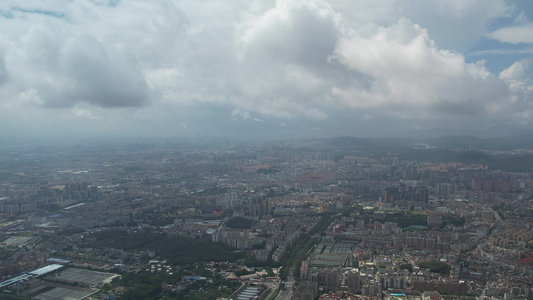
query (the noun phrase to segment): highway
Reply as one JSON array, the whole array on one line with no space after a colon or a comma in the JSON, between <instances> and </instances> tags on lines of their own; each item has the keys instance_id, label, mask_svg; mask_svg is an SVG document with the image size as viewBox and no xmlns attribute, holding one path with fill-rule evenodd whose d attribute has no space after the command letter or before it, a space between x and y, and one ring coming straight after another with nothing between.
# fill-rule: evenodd
<instances>
[{"instance_id":1,"label":"highway","mask_svg":"<svg viewBox=\"0 0 533 300\"><path fill-rule=\"evenodd\" d=\"M283 282L285 284L285 288L281 290L277 297L276 296L276 300L291 300L293 287L295 282L293 276L292 277L294 267L293 266L289 272L288 271L289 274L287 280Z\"/></svg>"}]
</instances>

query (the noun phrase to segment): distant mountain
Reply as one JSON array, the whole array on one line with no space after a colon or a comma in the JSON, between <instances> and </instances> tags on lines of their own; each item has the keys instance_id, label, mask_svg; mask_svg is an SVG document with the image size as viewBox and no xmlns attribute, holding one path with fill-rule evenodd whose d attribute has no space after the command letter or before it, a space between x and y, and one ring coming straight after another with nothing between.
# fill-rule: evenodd
<instances>
[{"instance_id":1,"label":"distant mountain","mask_svg":"<svg viewBox=\"0 0 533 300\"><path fill-rule=\"evenodd\" d=\"M347 150L351 149L355 150L359 150L395 152L400 152L411 149L429 149L434 148L456 150L456 149L471 150L507 150L520 149L533 149L533 134L521 135L501 137L483 138L472 135L449 135L430 137L381 138L363 138L347 136L321 139L315 141L326 146Z\"/></svg>"},{"instance_id":2,"label":"distant mountain","mask_svg":"<svg viewBox=\"0 0 533 300\"><path fill-rule=\"evenodd\" d=\"M489 167L489 169L513 172L529 172L533 171L533 155L491 155L483 152L475 151L457 151L445 149L430 149L426 150L414 150L409 152L405 152L400 155L400 160L412 160L420 162L461 162L467 164L481 164Z\"/></svg>"},{"instance_id":3,"label":"distant mountain","mask_svg":"<svg viewBox=\"0 0 533 300\"><path fill-rule=\"evenodd\" d=\"M486 130L479 132L478 136L482 137L491 138L507 138L512 137L529 136L533 136L533 131L525 129L511 126L504 124L499 124L501 125L496 125Z\"/></svg>"},{"instance_id":4,"label":"distant mountain","mask_svg":"<svg viewBox=\"0 0 533 300\"><path fill-rule=\"evenodd\" d=\"M325 144L326 144L333 147L346 148L367 148L375 145L375 143L373 143L371 139L365 138L359 138L347 136L342 136L344 137L337 137L325 139Z\"/></svg>"},{"instance_id":5,"label":"distant mountain","mask_svg":"<svg viewBox=\"0 0 533 300\"><path fill-rule=\"evenodd\" d=\"M449 136L444 136L428 139L427 138L427 143L435 147L442 148L453 149L462 148L477 147L481 147L485 145L486 141L475 136L471 135L447 135Z\"/></svg>"},{"instance_id":6,"label":"distant mountain","mask_svg":"<svg viewBox=\"0 0 533 300\"><path fill-rule=\"evenodd\" d=\"M481 130L469 129L460 129L438 128L434 128L423 130L417 131L417 135L420 137L427 137L425 138L433 137L456 136L474 136L480 138L496 138L513 137L529 135L533 135L533 131L531 130L508 125L506 124L498 124L489 128Z\"/></svg>"}]
</instances>

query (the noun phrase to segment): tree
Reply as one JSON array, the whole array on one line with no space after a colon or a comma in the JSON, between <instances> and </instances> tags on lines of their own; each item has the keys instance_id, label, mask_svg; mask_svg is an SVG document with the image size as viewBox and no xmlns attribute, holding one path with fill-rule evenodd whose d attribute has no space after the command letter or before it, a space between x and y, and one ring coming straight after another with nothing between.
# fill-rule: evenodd
<instances>
[{"instance_id":1,"label":"tree","mask_svg":"<svg viewBox=\"0 0 533 300\"><path fill-rule=\"evenodd\" d=\"M226 227L228 227L236 229L251 229L253 222L253 220L250 220L243 217L237 216L239 217L233 217L226 222Z\"/></svg>"},{"instance_id":2,"label":"tree","mask_svg":"<svg viewBox=\"0 0 533 300\"><path fill-rule=\"evenodd\" d=\"M436 273L447 274L451 271L451 266L446 263L437 261L424 261L426 262L421 262L419 265L420 268L425 268L430 270L431 272Z\"/></svg>"}]
</instances>

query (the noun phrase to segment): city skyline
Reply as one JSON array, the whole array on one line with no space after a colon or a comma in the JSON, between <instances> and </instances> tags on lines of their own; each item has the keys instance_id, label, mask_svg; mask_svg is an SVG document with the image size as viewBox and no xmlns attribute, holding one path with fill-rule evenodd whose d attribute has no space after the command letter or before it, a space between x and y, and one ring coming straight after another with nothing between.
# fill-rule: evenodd
<instances>
[{"instance_id":1,"label":"city skyline","mask_svg":"<svg viewBox=\"0 0 533 300\"><path fill-rule=\"evenodd\" d=\"M500 134L518 130L531 131L532 103L533 3L517 1L346 1L294 0L272 1L157 1L94 1L4 1L0 6L0 21L4 29L0 37L0 139L22 138L175 137L213 136L268 138L323 137L344 135L385 137L427 135L437 132L488 135L496 128L505 128Z\"/></svg>"}]
</instances>

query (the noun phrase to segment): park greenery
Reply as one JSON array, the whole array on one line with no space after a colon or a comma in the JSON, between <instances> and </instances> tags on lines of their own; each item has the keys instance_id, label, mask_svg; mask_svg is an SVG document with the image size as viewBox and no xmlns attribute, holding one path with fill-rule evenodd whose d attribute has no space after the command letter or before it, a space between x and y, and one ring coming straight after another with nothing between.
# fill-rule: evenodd
<instances>
[{"instance_id":1,"label":"park greenery","mask_svg":"<svg viewBox=\"0 0 533 300\"><path fill-rule=\"evenodd\" d=\"M161 232L149 232L129 233L124 231L117 230L113 231L102 231L93 233L93 237L96 237L96 241L85 244L86 247L102 248L107 247L127 250L147 250L154 251L158 257L163 257L171 263L178 265L185 265L200 261L234 261L243 257L244 254L235 252L230 248L224 244L214 243L204 239L196 239L183 236L170 236Z\"/></svg>"},{"instance_id":2,"label":"park greenery","mask_svg":"<svg viewBox=\"0 0 533 300\"><path fill-rule=\"evenodd\" d=\"M410 272L414 271L413 270L413 268L411 264L409 263L404 263L400 265L399 268L400 269L404 269L409 271Z\"/></svg>"},{"instance_id":3,"label":"park greenery","mask_svg":"<svg viewBox=\"0 0 533 300\"><path fill-rule=\"evenodd\" d=\"M274 268L278 268L282 265L281 262L274 262L270 256L269 259L265 261L261 261L257 260L254 256L250 255L248 256L247 256L243 264L249 267L261 267Z\"/></svg>"},{"instance_id":4,"label":"park greenery","mask_svg":"<svg viewBox=\"0 0 533 300\"><path fill-rule=\"evenodd\" d=\"M227 227L237 229L250 229L254 223L253 220L247 219L243 217L239 216L235 217L233 217L228 220L225 225Z\"/></svg>"},{"instance_id":5,"label":"park greenery","mask_svg":"<svg viewBox=\"0 0 533 300\"><path fill-rule=\"evenodd\" d=\"M129 272L124 274L121 279L114 281L113 284L122 286L127 288L121 296L121 299L137 299L141 300L146 299L170 299L174 300L191 299L215 299L218 297L228 297L237 289L240 283L227 280L223 278L220 274L203 272L200 274L191 273L191 274L205 276L210 280L193 282L182 286L180 292L177 288L163 289L163 284L167 284L176 287L175 283L181 280L181 275L183 271L173 275L169 275L164 273L152 273L143 271L141 272ZM200 270L203 268L194 268L193 270Z\"/></svg>"},{"instance_id":6,"label":"park greenery","mask_svg":"<svg viewBox=\"0 0 533 300\"><path fill-rule=\"evenodd\" d=\"M418 267L428 269L431 271L429 272L444 274L444 275L449 273L451 269L451 266L444 262L437 261L433 260L434 261L425 261L420 263Z\"/></svg>"},{"instance_id":7,"label":"park greenery","mask_svg":"<svg viewBox=\"0 0 533 300\"><path fill-rule=\"evenodd\" d=\"M463 226L466 224L466 220L464 217L450 216L444 216L443 219L443 226L449 225L458 226Z\"/></svg>"}]
</instances>

